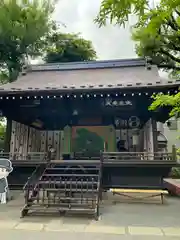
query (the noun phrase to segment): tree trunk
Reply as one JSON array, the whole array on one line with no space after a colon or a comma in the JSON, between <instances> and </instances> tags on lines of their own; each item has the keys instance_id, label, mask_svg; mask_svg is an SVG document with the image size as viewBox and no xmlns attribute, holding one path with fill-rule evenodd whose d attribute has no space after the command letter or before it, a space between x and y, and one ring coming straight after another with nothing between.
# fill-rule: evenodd
<instances>
[{"instance_id":1,"label":"tree trunk","mask_svg":"<svg viewBox=\"0 0 180 240\"><path fill-rule=\"evenodd\" d=\"M7 119L6 131L5 135L4 148L4 152L9 153L10 151L10 145L11 137L12 125L12 121Z\"/></svg>"}]
</instances>

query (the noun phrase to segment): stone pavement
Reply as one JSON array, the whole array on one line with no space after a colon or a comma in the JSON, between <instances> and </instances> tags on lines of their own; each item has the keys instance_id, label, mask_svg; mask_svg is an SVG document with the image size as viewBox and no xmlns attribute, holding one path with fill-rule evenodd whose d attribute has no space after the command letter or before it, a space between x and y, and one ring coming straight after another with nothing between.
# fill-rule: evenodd
<instances>
[{"instance_id":1,"label":"stone pavement","mask_svg":"<svg viewBox=\"0 0 180 240\"><path fill-rule=\"evenodd\" d=\"M77 240L81 239L92 240L179 240L180 238L178 237L171 237L151 236L138 236L124 235L106 234L88 233L84 233L64 232L46 232L30 231L28 230L24 231L10 230L8 231L1 231L1 239L8 240L25 240L23 239L30 240L39 240L39 239L43 240L47 240L51 239L56 240L62 239L71 240Z\"/></svg>"},{"instance_id":2,"label":"stone pavement","mask_svg":"<svg viewBox=\"0 0 180 240\"><path fill-rule=\"evenodd\" d=\"M134 240L138 239L139 240L143 239L150 240L150 239L167 240L180 239L180 220L179 215L180 203L180 199L168 198L166 204L162 205L157 202L155 204L151 203L120 203L112 204L112 201L106 201L102 204L101 211L102 214L98 222L94 221L91 216L65 216L63 217L58 215L54 216L30 216L23 219L19 218L21 209L23 205L23 199L22 194L15 192L15 199L6 205L0 205L0 224L1 236L4 236L6 240L14 238L20 235L20 240L24 234L27 240L39 237L47 238L47 236L56 238L57 237L66 237L73 240L83 237L97 239L104 239L109 238L113 240L121 237L120 239ZM30 233L31 238L26 237L26 233Z\"/></svg>"}]
</instances>

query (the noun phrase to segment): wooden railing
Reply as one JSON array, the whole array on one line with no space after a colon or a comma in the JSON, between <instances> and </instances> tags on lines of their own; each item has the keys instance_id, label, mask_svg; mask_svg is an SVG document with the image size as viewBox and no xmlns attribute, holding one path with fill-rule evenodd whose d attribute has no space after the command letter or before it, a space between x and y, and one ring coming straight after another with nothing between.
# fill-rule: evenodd
<instances>
[{"instance_id":1,"label":"wooden railing","mask_svg":"<svg viewBox=\"0 0 180 240\"><path fill-rule=\"evenodd\" d=\"M104 152L103 151L102 156L104 162L107 161L177 161L172 153L162 153L158 152L154 153L142 152Z\"/></svg>"},{"instance_id":2,"label":"wooden railing","mask_svg":"<svg viewBox=\"0 0 180 240\"><path fill-rule=\"evenodd\" d=\"M90 161L97 160L101 157L101 159L102 157L104 162L109 161L161 161L176 161L177 159L177 155L172 153L163 153L157 152L153 153L143 152L101 152L103 153L99 153L99 155L85 156L83 154L77 153L79 154L74 154L74 157L69 160L75 161L78 160ZM25 155L18 153L12 153L14 154L1 152L0 154L0 158L6 158L10 160L14 163L32 164L35 163L46 163L50 161L50 159L48 159L48 154L43 152L30 152L26 155ZM67 160L69 159L65 159L63 160ZM55 161L59 161L59 158L58 160Z\"/></svg>"},{"instance_id":3,"label":"wooden railing","mask_svg":"<svg viewBox=\"0 0 180 240\"><path fill-rule=\"evenodd\" d=\"M1 152L0 154L0 158L6 158L13 162L17 161L24 162L46 162L48 161L47 154L48 153L40 152L30 152L26 154L28 155L23 155L23 154L16 152L18 153L9 153Z\"/></svg>"},{"instance_id":4,"label":"wooden railing","mask_svg":"<svg viewBox=\"0 0 180 240\"><path fill-rule=\"evenodd\" d=\"M90 153L78 152L74 152L73 155L74 159L76 159L81 160L79 159L86 160L94 160L99 159L100 155L100 152L90 152L92 153L88 152Z\"/></svg>"}]
</instances>

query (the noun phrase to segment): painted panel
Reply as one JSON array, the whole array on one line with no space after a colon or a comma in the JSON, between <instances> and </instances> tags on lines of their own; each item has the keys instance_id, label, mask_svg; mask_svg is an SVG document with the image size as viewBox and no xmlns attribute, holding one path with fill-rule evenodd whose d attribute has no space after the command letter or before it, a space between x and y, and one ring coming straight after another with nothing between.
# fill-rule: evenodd
<instances>
[{"instance_id":1,"label":"painted panel","mask_svg":"<svg viewBox=\"0 0 180 240\"><path fill-rule=\"evenodd\" d=\"M114 149L114 145L115 139L114 128L111 126L76 126L72 127L72 151L75 152L89 152L87 153L95 152L99 152L100 150L104 150L104 146L106 145L106 150L111 151L115 150Z\"/></svg>"},{"instance_id":2,"label":"painted panel","mask_svg":"<svg viewBox=\"0 0 180 240\"><path fill-rule=\"evenodd\" d=\"M63 144L63 153L66 154L70 154L71 152L71 128L70 126L66 126L64 129L64 133Z\"/></svg>"},{"instance_id":3,"label":"painted panel","mask_svg":"<svg viewBox=\"0 0 180 240\"><path fill-rule=\"evenodd\" d=\"M113 125L112 125L107 128L110 130L108 130L106 138L107 137L108 146L107 147L107 151L111 152L115 152L116 150L116 131Z\"/></svg>"}]
</instances>

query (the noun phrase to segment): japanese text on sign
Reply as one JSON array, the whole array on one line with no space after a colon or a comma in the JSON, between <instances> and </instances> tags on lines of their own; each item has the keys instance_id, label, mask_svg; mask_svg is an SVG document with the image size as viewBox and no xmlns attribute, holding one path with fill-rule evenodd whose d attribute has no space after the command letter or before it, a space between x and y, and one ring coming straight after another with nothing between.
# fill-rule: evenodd
<instances>
[{"instance_id":1,"label":"japanese text on sign","mask_svg":"<svg viewBox=\"0 0 180 240\"><path fill-rule=\"evenodd\" d=\"M139 127L141 123L140 124L140 119L136 116L131 116L129 119L125 120L120 118L116 118L115 121L115 126L121 128L137 128Z\"/></svg>"},{"instance_id":2,"label":"japanese text on sign","mask_svg":"<svg viewBox=\"0 0 180 240\"><path fill-rule=\"evenodd\" d=\"M132 102L129 100L114 100L110 98L106 98L108 99L105 99L105 104L103 105L108 106L112 106L116 107L121 106L132 106Z\"/></svg>"}]
</instances>

